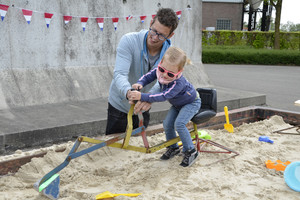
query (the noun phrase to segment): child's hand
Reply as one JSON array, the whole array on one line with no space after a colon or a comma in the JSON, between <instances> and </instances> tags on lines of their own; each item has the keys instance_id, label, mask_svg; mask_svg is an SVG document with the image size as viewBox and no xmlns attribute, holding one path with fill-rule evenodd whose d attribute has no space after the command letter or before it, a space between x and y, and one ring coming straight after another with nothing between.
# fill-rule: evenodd
<instances>
[{"instance_id":1,"label":"child's hand","mask_svg":"<svg viewBox=\"0 0 300 200\"><path fill-rule=\"evenodd\" d=\"M140 84L136 83L132 85L132 88L138 90L140 90L144 87Z\"/></svg>"},{"instance_id":2,"label":"child's hand","mask_svg":"<svg viewBox=\"0 0 300 200\"><path fill-rule=\"evenodd\" d=\"M131 91L130 94L129 99L130 101L139 100L141 99L141 92L137 91Z\"/></svg>"}]
</instances>

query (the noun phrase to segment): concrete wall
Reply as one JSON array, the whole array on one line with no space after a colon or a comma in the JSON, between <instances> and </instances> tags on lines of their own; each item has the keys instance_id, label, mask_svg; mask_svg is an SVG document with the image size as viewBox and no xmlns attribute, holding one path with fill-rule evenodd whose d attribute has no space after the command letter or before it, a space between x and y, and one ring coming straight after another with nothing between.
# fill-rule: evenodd
<instances>
[{"instance_id":1,"label":"concrete wall","mask_svg":"<svg viewBox=\"0 0 300 200\"><path fill-rule=\"evenodd\" d=\"M117 45L122 35L128 32L138 31L144 28L148 30L151 19L150 15L156 13L159 2L162 7L172 7L175 11L182 10L182 16L178 27L172 39L173 44L185 50L195 66L187 66L185 76L197 87L210 85L209 80L203 68L201 60L201 20L202 2L198 0L165 0L161 1L141 0L116 0L112 1L102 0L32 0L28 1L20 0L0 0L0 4L10 5L4 21L0 21L0 109L7 109L15 107L85 100L99 98L107 98L108 90L112 77ZM65 26L62 15L97 17L120 17L117 30L114 30L111 19L105 19L103 32L101 32L95 19L89 18L86 27L86 31L82 30L80 18L74 18ZM23 8L38 11L33 13L31 24L27 24L21 10L17 8ZM129 15L149 15L143 25L137 17L127 22L124 18ZM44 12L54 13L49 29L45 25ZM189 4L192 10L186 9Z\"/></svg>"},{"instance_id":2,"label":"concrete wall","mask_svg":"<svg viewBox=\"0 0 300 200\"><path fill-rule=\"evenodd\" d=\"M243 9L243 3L230 3L210 2L203 2L202 5L202 28L205 29L208 27L214 27L216 28L217 23L217 19L222 19L231 20L231 30L241 30L242 25Z\"/></svg>"}]
</instances>

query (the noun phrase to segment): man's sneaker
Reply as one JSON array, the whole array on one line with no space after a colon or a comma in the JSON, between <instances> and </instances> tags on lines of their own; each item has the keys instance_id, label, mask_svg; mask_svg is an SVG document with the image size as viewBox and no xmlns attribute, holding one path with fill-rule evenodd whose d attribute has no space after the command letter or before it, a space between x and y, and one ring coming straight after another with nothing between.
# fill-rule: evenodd
<instances>
[{"instance_id":1,"label":"man's sneaker","mask_svg":"<svg viewBox=\"0 0 300 200\"><path fill-rule=\"evenodd\" d=\"M180 153L180 151L179 147L175 148L169 147L167 147L167 151L159 158L162 160L167 160L171 158Z\"/></svg>"},{"instance_id":2,"label":"man's sneaker","mask_svg":"<svg viewBox=\"0 0 300 200\"><path fill-rule=\"evenodd\" d=\"M184 167L186 167L190 166L195 162L197 158L199 153L198 152L196 149L191 149L193 150L190 150L186 152L183 153L185 154L183 159L180 165Z\"/></svg>"}]
</instances>

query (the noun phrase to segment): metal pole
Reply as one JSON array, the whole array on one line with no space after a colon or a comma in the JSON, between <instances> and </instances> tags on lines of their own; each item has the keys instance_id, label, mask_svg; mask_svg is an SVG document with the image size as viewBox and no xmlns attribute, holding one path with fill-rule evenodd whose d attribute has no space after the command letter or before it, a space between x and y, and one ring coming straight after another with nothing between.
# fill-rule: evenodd
<instances>
[{"instance_id":1,"label":"metal pole","mask_svg":"<svg viewBox=\"0 0 300 200\"><path fill-rule=\"evenodd\" d=\"M244 23L244 19L245 7L245 0L243 0L242 13L241 27L242 32L243 30L244 26L243 28Z\"/></svg>"},{"instance_id":2,"label":"metal pole","mask_svg":"<svg viewBox=\"0 0 300 200\"><path fill-rule=\"evenodd\" d=\"M252 21L253 10L251 5L249 5L249 12L248 27L248 31L251 31L252 29L252 25L251 27Z\"/></svg>"},{"instance_id":3,"label":"metal pole","mask_svg":"<svg viewBox=\"0 0 300 200\"><path fill-rule=\"evenodd\" d=\"M263 9L262 13L263 11L262 18L261 31L267 31L267 26L266 28L267 22L266 24L267 18L268 4L268 2L264 1L263 8Z\"/></svg>"}]
</instances>

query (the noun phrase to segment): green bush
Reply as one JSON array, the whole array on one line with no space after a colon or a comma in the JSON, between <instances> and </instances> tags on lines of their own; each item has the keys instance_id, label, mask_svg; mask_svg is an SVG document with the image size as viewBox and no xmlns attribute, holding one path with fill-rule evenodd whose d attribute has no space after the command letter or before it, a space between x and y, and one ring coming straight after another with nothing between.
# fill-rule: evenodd
<instances>
[{"instance_id":1,"label":"green bush","mask_svg":"<svg viewBox=\"0 0 300 200\"><path fill-rule=\"evenodd\" d=\"M244 64L277 65L293 65L300 66L300 58L298 50L283 50L261 49L256 49L252 47L242 46L233 47L231 46L218 46L217 45L213 46L203 47L202 52L202 63L227 64Z\"/></svg>"},{"instance_id":2,"label":"green bush","mask_svg":"<svg viewBox=\"0 0 300 200\"><path fill-rule=\"evenodd\" d=\"M274 37L275 33L274 32L244 31L230 31L226 30L220 31L210 31L202 30L202 46L217 45L223 45L238 46L242 45L251 46L258 49L266 48L268 49L274 47ZM289 49L296 50L296 49L300 50L300 32L280 32L280 49Z\"/></svg>"}]
</instances>

